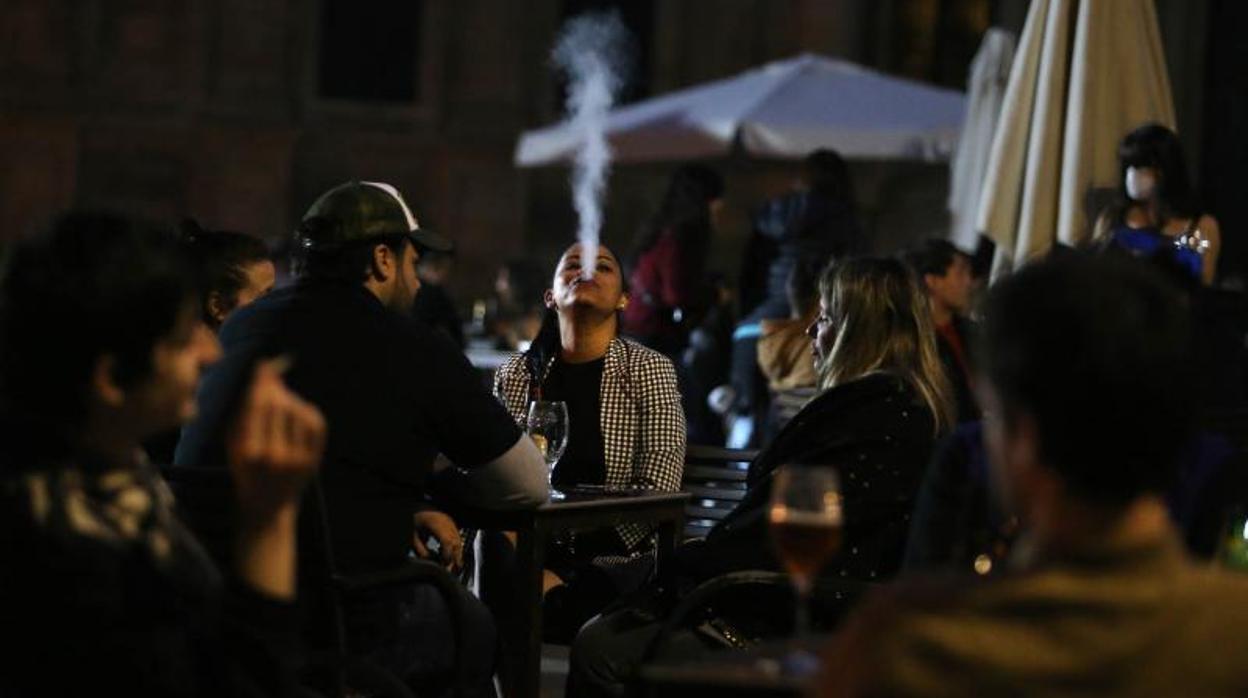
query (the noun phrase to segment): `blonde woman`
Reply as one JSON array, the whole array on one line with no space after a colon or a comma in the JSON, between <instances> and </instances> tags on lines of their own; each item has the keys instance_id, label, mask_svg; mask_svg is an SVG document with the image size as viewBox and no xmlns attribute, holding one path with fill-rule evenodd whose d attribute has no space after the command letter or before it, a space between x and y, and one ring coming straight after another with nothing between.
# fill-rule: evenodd
<instances>
[{"instance_id":1,"label":"blonde woman","mask_svg":"<svg viewBox=\"0 0 1248 698\"><path fill-rule=\"evenodd\" d=\"M910 512L935 438L953 425L954 417L948 382L936 348L926 298L906 266L894 259L859 258L828 267L820 279L819 313L807 332L811 336L820 391L750 465L747 498L708 535L702 554L686 560L705 577L740 569L779 569L766 537L764 509L770 495L771 476L779 466L795 463L835 465L839 470L846 517L844 550L827 571L864 580L880 580L893 575L899 567Z\"/></svg>"},{"instance_id":2,"label":"blonde woman","mask_svg":"<svg viewBox=\"0 0 1248 698\"><path fill-rule=\"evenodd\" d=\"M774 472L785 465L834 465L840 471L845 535L840 553L821 571L827 576L880 582L894 575L900 564L910 516L935 439L953 425L954 414L947 381L935 343L928 303L915 278L899 260L865 258L836 263L820 276L819 312L810 329L820 390L751 464L745 499L700 543L683 546L679 559L681 578L690 585L729 572L755 569L780 570L768 538L766 510ZM631 608L605 615L585 626L574 644L567 694L584 698L620 695L659 626ZM734 609L755 628L769 620L763 608ZM666 644L687 655L699 645L694 638L674 638ZM779 631L784 629L784 614L771 613Z\"/></svg>"}]
</instances>

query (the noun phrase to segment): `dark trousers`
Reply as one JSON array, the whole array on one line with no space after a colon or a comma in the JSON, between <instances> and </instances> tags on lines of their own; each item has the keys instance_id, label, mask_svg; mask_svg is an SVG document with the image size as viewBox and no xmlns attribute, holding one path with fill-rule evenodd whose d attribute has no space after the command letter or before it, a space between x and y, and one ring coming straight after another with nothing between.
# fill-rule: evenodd
<instances>
[{"instance_id":1,"label":"dark trousers","mask_svg":"<svg viewBox=\"0 0 1248 698\"><path fill-rule=\"evenodd\" d=\"M543 601L543 637L546 642L568 643L582 624L603 610L606 606L619 597L620 591L615 581L607 573L587 562L579 564L548 549L548 566L566 582L546 594ZM521 609L517 608L515 593L516 558L513 546L500 532L483 531L481 543L480 590L483 600L507 635ZM637 581L638 586L644 577Z\"/></svg>"},{"instance_id":2,"label":"dark trousers","mask_svg":"<svg viewBox=\"0 0 1248 698\"><path fill-rule=\"evenodd\" d=\"M642 610L630 607L602 615L583 627L573 643L570 658L570 668L565 695L577 698L621 698L627 695L628 684L635 678L646 652L659 634L661 620ZM704 656L713 651L713 646L699 637L692 630L678 630L664 640L662 651L655 657L667 661L689 660Z\"/></svg>"},{"instance_id":3,"label":"dark trousers","mask_svg":"<svg viewBox=\"0 0 1248 698\"><path fill-rule=\"evenodd\" d=\"M438 590L428 585L416 585L392 594L353 603L348 609L348 621L352 647L361 648L370 659L403 679L423 696L437 697L450 696L457 682L456 667L461 653L467 664L460 695L466 698L494 698L493 676L496 664L498 641L494 621L486 607L465 589L457 589L463 615L456 629L446 601ZM460 637L460 647L451 639Z\"/></svg>"}]
</instances>

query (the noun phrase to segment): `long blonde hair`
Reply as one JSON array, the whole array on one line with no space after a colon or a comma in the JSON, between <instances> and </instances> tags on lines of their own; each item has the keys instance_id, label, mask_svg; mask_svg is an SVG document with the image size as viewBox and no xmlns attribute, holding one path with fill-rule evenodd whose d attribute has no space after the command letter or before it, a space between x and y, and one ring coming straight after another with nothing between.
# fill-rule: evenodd
<instances>
[{"instance_id":1,"label":"long blonde hair","mask_svg":"<svg viewBox=\"0 0 1248 698\"><path fill-rule=\"evenodd\" d=\"M820 296L835 334L833 345L817 364L820 389L827 389L876 372L888 372L904 380L921 396L932 412L937 434L951 428L955 420L950 383L938 354L928 301L911 272L899 260L880 258L856 258L830 264L820 278Z\"/></svg>"}]
</instances>

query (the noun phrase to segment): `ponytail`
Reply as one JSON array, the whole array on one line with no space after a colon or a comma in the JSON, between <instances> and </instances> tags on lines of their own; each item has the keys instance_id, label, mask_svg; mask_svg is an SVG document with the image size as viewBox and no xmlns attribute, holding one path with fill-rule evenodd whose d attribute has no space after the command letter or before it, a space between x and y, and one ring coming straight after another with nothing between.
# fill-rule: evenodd
<instances>
[{"instance_id":1,"label":"ponytail","mask_svg":"<svg viewBox=\"0 0 1248 698\"><path fill-rule=\"evenodd\" d=\"M551 359L560 351L562 346L558 315L553 308L546 308L543 313L541 324L537 334L524 353L524 363L529 376L529 401L541 400L541 385L545 368Z\"/></svg>"}]
</instances>

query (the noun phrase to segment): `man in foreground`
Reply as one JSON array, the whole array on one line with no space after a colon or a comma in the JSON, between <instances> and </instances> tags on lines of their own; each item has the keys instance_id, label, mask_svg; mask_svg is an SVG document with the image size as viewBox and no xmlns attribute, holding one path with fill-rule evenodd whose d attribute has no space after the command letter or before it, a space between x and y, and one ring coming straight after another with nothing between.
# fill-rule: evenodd
<instances>
[{"instance_id":1,"label":"man in foreground","mask_svg":"<svg viewBox=\"0 0 1248 698\"><path fill-rule=\"evenodd\" d=\"M215 336L201 321L190 266L170 234L117 216L79 213L61 217L46 233L14 244L0 286L0 560L0 624L12 639L0 660L0 695L257 696L294 695L295 531L302 489L320 462L326 430L322 415L283 386L277 366L265 361L246 373L238 403L226 420L224 460L233 482L237 520L232 569L218 570L173 513L171 494L140 448L145 439L181 424L195 413L194 391L201 369L221 355Z\"/></svg>"},{"instance_id":2,"label":"man in foreground","mask_svg":"<svg viewBox=\"0 0 1248 698\"><path fill-rule=\"evenodd\" d=\"M1135 261L1073 257L1030 266L995 289L987 308L981 393L995 488L1022 522L1024 532L1004 573L979 580L919 581L901 584L869 599L850 620L831 648L818 695L1178 695L1231 696L1248 694L1248 672L1241 658L1248 655L1248 580L1193 564L1185 555L1160 494L1176 475L1176 461L1190 434L1194 406L1188 370L1188 311L1175 291Z\"/></svg>"}]
</instances>

